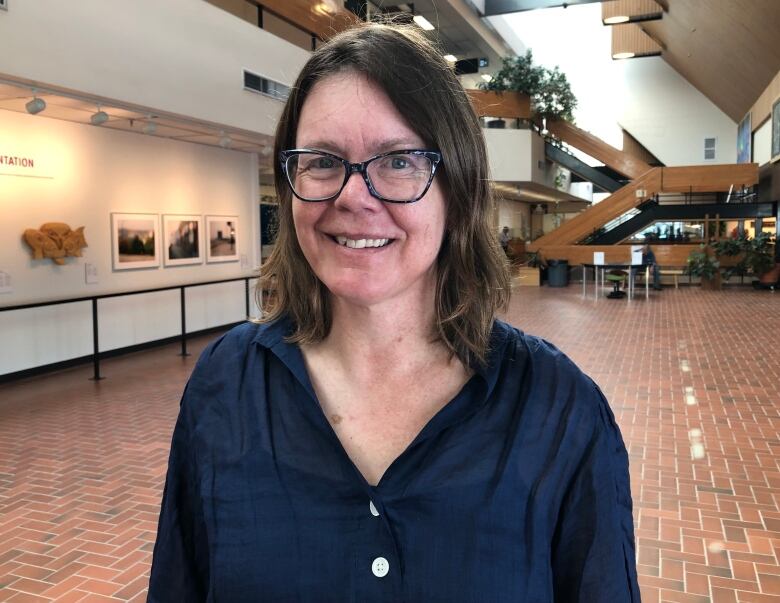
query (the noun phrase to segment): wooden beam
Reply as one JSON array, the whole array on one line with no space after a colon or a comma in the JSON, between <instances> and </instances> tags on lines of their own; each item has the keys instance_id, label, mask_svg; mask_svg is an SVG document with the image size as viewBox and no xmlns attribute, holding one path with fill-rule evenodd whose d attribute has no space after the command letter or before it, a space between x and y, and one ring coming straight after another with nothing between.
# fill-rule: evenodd
<instances>
[{"instance_id":1,"label":"wooden beam","mask_svg":"<svg viewBox=\"0 0 780 603\"><path fill-rule=\"evenodd\" d=\"M637 178L651 169L650 165L628 153L615 148L593 135L564 120L554 120L547 123L547 128L556 138L598 160L620 173L632 179Z\"/></svg>"},{"instance_id":2,"label":"wooden beam","mask_svg":"<svg viewBox=\"0 0 780 603\"><path fill-rule=\"evenodd\" d=\"M531 105L529 96L518 92L510 91L499 92L478 90L465 90L478 117L490 116L491 117L512 119L516 118L531 119Z\"/></svg>"},{"instance_id":3,"label":"wooden beam","mask_svg":"<svg viewBox=\"0 0 780 603\"><path fill-rule=\"evenodd\" d=\"M643 20L655 18L661 18L663 15L663 8L654 0L613 0L602 2L602 20L605 25L612 25L617 24L631 20ZM609 21L618 18L625 18L625 21Z\"/></svg>"},{"instance_id":4,"label":"wooden beam","mask_svg":"<svg viewBox=\"0 0 780 603\"><path fill-rule=\"evenodd\" d=\"M620 54L629 53L637 57L657 55L661 54L663 49L661 45L647 34L640 26L634 23L626 23L612 26L612 58L621 58Z\"/></svg>"},{"instance_id":5,"label":"wooden beam","mask_svg":"<svg viewBox=\"0 0 780 603\"><path fill-rule=\"evenodd\" d=\"M758 164L751 163L749 164L734 164L712 165L669 167L661 168L662 174L661 192L729 192L731 185L736 190L744 186L752 186L758 184Z\"/></svg>"},{"instance_id":6,"label":"wooden beam","mask_svg":"<svg viewBox=\"0 0 780 603\"><path fill-rule=\"evenodd\" d=\"M343 4L334 0L319 1L313 0L261 0L257 3L265 10L269 11L298 27L316 36L322 40L326 40L340 32L350 28L361 21L354 13L343 8Z\"/></svg>"},{"instance_id":7,"label":"wooden beam","mask_svg":"<svg viewBox=\"0 0 780 603\"><path fill-rule=\"evenodd\" d=\"M570 265L589 264L593 263L593 252L604 252L606 263L629 263L631 258L631 244L625 244L621 245L559 245L545 247L540 253L542 259L547 260L554 259L567 260ZM691 252L699 250L699 245L693 244L673 244L668 245L651 243L651 248L655 255L659 266L687 266L687 259Z\"/></svg>"}]
</instances>

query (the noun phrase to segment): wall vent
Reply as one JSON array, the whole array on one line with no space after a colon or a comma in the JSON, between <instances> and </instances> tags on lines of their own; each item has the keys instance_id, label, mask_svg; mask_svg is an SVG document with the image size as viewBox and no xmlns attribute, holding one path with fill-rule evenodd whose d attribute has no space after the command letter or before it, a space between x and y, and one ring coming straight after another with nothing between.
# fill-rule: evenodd
<instances>
[{"instance_id":1,"label":"wall vent","mask_svg":"<svg viewBox=\"0 0 780 603\"><path fill-rule=\"evenodd\" d=\"M256 92L273 98L282 101L286 101L290 93L290 87L266 78L246 70L244 70L244 89Z\"/></svg>"},{"instance_id":2,"label":"wall vent","mask_svg":"<svg viewBox=\"0 0 780 603\"><path fill-rule=\"evenodd\" d=\"M715 158L716 138L712 137L708 137L704 139L704 160L714 160Z\"/></svg>"}]
</instances>

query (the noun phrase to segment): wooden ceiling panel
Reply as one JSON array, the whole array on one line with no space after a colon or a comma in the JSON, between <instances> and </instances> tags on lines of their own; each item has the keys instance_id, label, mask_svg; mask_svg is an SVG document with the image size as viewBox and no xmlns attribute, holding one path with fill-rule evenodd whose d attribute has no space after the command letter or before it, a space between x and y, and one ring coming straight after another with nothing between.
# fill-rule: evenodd
<instances>
[{"instance_id":1,"label":"wooden ceiling panel","mask_svg":"<svg viewBox=\"0 0 780 603\"><path fill-rule=\"evenodd\" d=\"M663 58L676 70L736 122L740 121L780 70L780 0L661 0L667 9L662 20L642 22L641 27L664 47Z\"/></svg>"}]
</instances>

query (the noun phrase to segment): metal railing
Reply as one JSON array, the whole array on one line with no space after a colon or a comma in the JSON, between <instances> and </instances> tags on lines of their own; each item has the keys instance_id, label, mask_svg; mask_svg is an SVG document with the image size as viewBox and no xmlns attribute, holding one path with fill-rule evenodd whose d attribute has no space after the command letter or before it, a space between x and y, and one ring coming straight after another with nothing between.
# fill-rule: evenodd
<instances>
[{"instance_id":1,"label":"metal railing","mask_svg":"<svg viewBox=\"0 0 780 603\"><path fill-rule=\"evenodd\" d=\"M104 299L145 294L179 289L180 293L180 304L181 332L179 336L181 347L181 356L188 356L187 347L186 312L186 289L230 282L244 281L245 287L245 304L246 316L250 317L250 292L249 281L257 279L257 275L247 276L147 289L118 292L105 294L62 299L0 307L0 312L32 309L42 307L91 301L93 346L92 358L93 364L93 376L90 380L99 380L103 379L100 372L99 327L98 301Z\"/></svg>"}]
</instances>

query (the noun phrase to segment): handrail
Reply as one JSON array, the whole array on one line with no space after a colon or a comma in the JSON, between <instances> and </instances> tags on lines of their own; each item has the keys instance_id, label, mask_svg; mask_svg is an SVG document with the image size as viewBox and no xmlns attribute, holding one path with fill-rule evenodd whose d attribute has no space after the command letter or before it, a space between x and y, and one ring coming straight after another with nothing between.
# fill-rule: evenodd
<instances>
[{"instance_id":1,"label":"handrail","mask_svg":"<svg viewBox=\"0 0 780 603\"><path fill-rule=\"evenodd\" d=\"M189 356L187 349L186 312L185 308L186 302L185 290L189 288L232 282L244 281L245 287L245 306L247 318L250 313L249 281L260 277L256 274L245 276L152 288L110 293L88 296L60 299L7 306L0 306L0 312L23 310L49 306L90 301L92 308L93 338L93 376L91 380L99 380L104 379L100 374L99 326L98 315L98 301L103 299L151 293L178 289L180 293L181 336L181 356Z\"/></svg>"}]
</instances>

